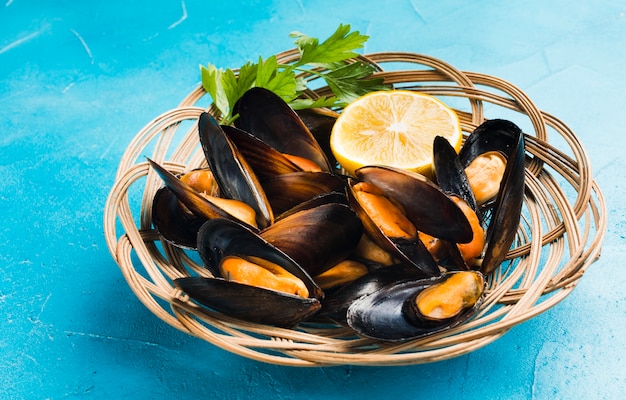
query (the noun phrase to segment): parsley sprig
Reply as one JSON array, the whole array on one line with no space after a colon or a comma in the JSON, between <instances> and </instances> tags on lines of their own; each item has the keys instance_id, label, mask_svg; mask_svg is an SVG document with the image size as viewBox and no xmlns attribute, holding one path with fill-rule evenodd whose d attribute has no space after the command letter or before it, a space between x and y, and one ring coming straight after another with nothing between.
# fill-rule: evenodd
<instances>
[{"instance_id":1,"label":"parsley sprig","mask_svg":"<svg viewBox=\"0 0 626 400\"><path fill-rule=\"evenodd\" d=\"M294 109L300 109L322 107L340 107L371 91L388 89L381 78L371 77L375 70L374 66L358 61L349 63L347 60L358 56L357 50L362 48L368 37L356 31L350 31L350 25L340 24L336 31L323 42L299 32L290 33L299 51L300 57L296 60L287 64L278 63L277 56L259 57L256 63L249 61L237 70L218 68L209 62L207 66L201 66L201 78L204 89L207 91L222 114L222 123L229 124L238 117L233 114L233 107L238 99L251 87L262 87L272 91L281 97ZM314 78L322 78L331 90L334 95L312 99L301 97L302 93L308 88L308 83Z\"/></svg>"}]
</instances>

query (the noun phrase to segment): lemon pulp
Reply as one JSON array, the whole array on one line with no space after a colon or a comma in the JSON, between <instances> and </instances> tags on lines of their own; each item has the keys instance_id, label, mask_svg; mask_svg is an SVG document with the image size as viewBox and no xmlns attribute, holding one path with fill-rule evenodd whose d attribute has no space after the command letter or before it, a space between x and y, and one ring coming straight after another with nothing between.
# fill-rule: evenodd
<instances>
[{"instance_id":1,"label":"lemon pulp","mask_svg":"<svg viewBox=\"0 0 626 400\"><path fill-rule=\"evenodd\" d=\"M333 154L343 169L350 175L359 167L367 165L386 165L418 172L428 176L432 174L432 151L434 136L444 136L458 152L462 142L462 132L457 114L445 104L433 96L406 90L392 90L368 93L348 105L339 116L331 132L330 144Z\"/></svg>"}]
</instances>

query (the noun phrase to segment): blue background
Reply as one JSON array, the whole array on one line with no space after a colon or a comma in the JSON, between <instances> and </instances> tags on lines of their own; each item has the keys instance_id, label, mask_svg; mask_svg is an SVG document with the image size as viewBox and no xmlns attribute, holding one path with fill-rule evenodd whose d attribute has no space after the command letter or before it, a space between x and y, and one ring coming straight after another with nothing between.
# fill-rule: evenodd
<instances>
[{"instance_id":1,"label":"blue background","mask_svg":"<svg viewBox=\"0 0 626 400\"><path fill-rule=\"evenodd\" d=\"M626 1L450 1L394 0L384 1L236 1L52 1L2 0L0 7L0 343L0 398L151 398L342 398L346 399L383 398L595 399L618 399L626 392L625 244L624 119L626 84ZM607 199L609 225L601 259L591 267L572 294L556 307L516 327L499 340L468 355L433 364L402 367L371 367L293 368L264 364L237 356L171 328L149 312L132 293L110 255L103 239L103 207L124 149L139 130L154 117L175 106L199 83L199 65L210 61L219 66L234 68L259 55L267 56L292 47L289 32L297 30L316 37L327 37L342 22L371 36L363 52L398 50L429 54L465 70L482 72L509 80L529 94L539 108L559 117L575 131L589 152L595 176Z\"/></svg>"}]
</instances>

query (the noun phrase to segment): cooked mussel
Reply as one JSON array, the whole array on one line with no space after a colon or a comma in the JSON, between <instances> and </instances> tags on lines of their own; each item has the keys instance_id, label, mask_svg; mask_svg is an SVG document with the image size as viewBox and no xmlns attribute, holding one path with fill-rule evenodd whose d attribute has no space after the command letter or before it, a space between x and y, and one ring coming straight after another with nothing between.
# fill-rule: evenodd
<instances>
[{"instance_id":1,"label":"cooked mussel","mask_svg":"<svg viewBox=\"0 0 626 400\"><path fill-rule=\"evenodd\" d=\"M174 284L191 298L207 307L233 318L255 323L290 328L317 313L321 306L319 300L315 298L305 298L271 290L262 289L252 286L222 279L199 277L181 278L174 280Z\"/></svg>"},{"instance_id":2,"label":"cooked mussel","mask_svg":"<svg viewBox=\"0 0 626 400\"><path fill-rule=\"evenodd\" d=\"M199 118L198 125L200 142L210 168L218 184L222 197L239 200L247 204L255 210L257 224L261 229L271 224L273 220L273 212L262 187L256 175L248 163L215 119L209 113L202 113Z\"/></svg>"},{"instance_id":3,"label":"cooked mussel","mask_svg":"<svg viewBox=\"0 0 626 400\"><path fill-rule=\"evenodd\" d=\"M525 151L523 134L519 128L512 129L508 133L514 142L508 154L506 166L493 207L492 214L487 229L486 241L487 245L481 267L481 271L487 275L500 265L510 250L518 230L524 198L525 184Z\"/></svg>"},{"instance_id":4,"label":"cooked mussel","mask_svg":"<svg viewBox=\"0 0 626 400\"><path fill-rule=\"evenodd\" d=\"M179 177L174 175L157 163L148 158L148 162L165 183L165 187L158 190L153 200L152 215L152 221L157 231L164 239L173 244L186 248L195 248L197 241L196 237L200 226L208 219L222 218L238 220L253 229L257 228L254 210L245 203L232 199L225 199L217 196L211 181L201 177L199 183L197 176L204 176L212 174L207 170L193 170Z\"/></svg>"},{"instance_id":5,"label":"cooked mussel","mask_svg":"<svg viewBox=\"0 0 626 400\"><path fill-rule=\"evenodd\" d=\"M259 233L260 237L290 256L303 269L312 276L319 275L346 258L354 249L358 243L363 231L362 223L354 211L343 203L327 203L315 207L302 209L296 212L287 215Z\"/></svg>"},{"instance_id":6,"label":"cooked mussel","mask_svg":"<svg viewBox=\"0 0 626 400\"><path fill-rule=\"evenodd\" d=\"M326 294L329 290L344 286L365 275L369 272L368 268L364 263L350 259L345 259L320 274L313 277L314 280Z\"/></svg>"},{"instance_id":7,"label":"cooked mussel","mask_svg":"<svg viewBox=\"0 0 626 400\"><path fill-rule=\"evenodd\" d=\"M319 299L323 297L323 292L308 274L290 257L263 239L256 233L239 223L225 219L214 219L204 223L198 234L198 251L204 264L214 277L189 277L177 279L173 282L193 299L214 310L245 321L278 326L290 327L315 314L321 307Z\"/></svg>"},{"instance_id":8,"label":"cooked mussel","mask_svg":"<svg viewBox=\"0 0 626 400\"><path fill-rule=\"evenodd\" d=\"M178 198L167 186L158 189L153 199L152 214L152 222L156 230L163 239L172 244L179 247L189 249L196 249L197 243L197 233L202 225L207 219L188 211L186 207L182 206Z\"/></svg>"},{"instance_id":9,"label":"cooked mussel","mask_svg":"<svg viewBox=\"0 0 626 400\"><path fill-rule=\"evenodd\" d=\"M359 169L355 172L358 179L372 184L381 189L388 196L398 202L404 208L407 217L415 226L418 230L437 237L457 243L469 242L472 238L472 230L464 214L454 202L438 187L422 175L412 172L391 167L375 166L367 166Z\"/></svg>"},{"instance_id":10,"label":"cooked mussel","mask_svg":"<svg viewBox=\"0 0 626 400\"><path fill-rule=\"evenodd\" d=\"M484 204L494 199L499 191L507 162L518 147L518 138L523 135L519 127L511 121L500 119L492 119L484 122L480 125L468 136L459 153L459 161L464 169L470 186L478 204Z\"/></svg>"},{"instance_id":11,"label":"cooked mussel","mask_svg":"<svg viewBox=\"0 0 626 400\"><path fill-rule=\"evenodd\" d=\"M296 164L294 159L289 158L257 137L247 132L232 126L226 126L222 125L221 127L224 133L237 149L239 153L246 161L257 177L261 180L284 174L301 171L305 168Z\"/></svg>"},{"instance_id":12,"label":"cooked mussel","mask_svg":"<svg viewBox=\"0 0 626 400\"><path fill-rule=\"evenodd\" d=\"M458 325L474 315L483 300L485 282L482 273L475 271L448 272L439 277L403 281L385 286L352 302L347 310L346 319L349 326L361 336L384 341L404 341L430 335Z\"/></svg>"},{"instance_id":13,"label":"cooked mussel","mask_svg":"<svg viewBox=\"0 0 626 400\"><path fill-rule=\"evenodd\" d=\"M422 269L431 276L437 276L440 272L438 266L420 239L415 225L409 220L403 207L378 187L368 182L360 182L352 181L347 191L350 204L362 220L365 233L359 243L357 256L372 261L378 261L384 265L398 262L404 262Z\"/></svg>"},{"instance_id":14,"label":"cooked mussel","mask_svg":"<svg viewBox=\"0 0 626 400\"><path fill-rule=\"evenodd\" d=\"M444 190L464 199L477 213L480 224L484 225L482 209L476 208L480 205L491 213L487 223L485 240L486 246L482 260L477 262L480 266L480 270L487 274L495 269L504 259L514 239L519 223L525 186L524 179L524 143L522 130L511 121L498 119L484 121L467 138L457 157L453 149L446 145L445 140L435 140L434 164L438 183ZM474 249L480 247L480 243L473 243ZM464 245L465 251L469 245Z\"/></svg>"},{"instance_id":15,"label":"cooked mussel","mask_svg":"<svg viewBox=\"0 0 626 400\"><path fill-rule=\"evenodd\" d=\"M314 137L304 123L296 113L284 100L270 90L258 87L247 90L236 103L235 111L240 117L234 122L237 127L253 135L281 153L314 162L322 171L330 172L332 168L324 152Z\"/></svg>"},{"instance_id":16,"label":"cooked mussel","mask_svg":"<svg viewBox=\"0 0 626 400\"><path fill-rule=\"evenodd\" d=\"M322 292L309 275L293 258L264 239L259 234L236 222L224 219L208 220L201 228L198 234L198 252L206 268L216 277L227 278L222 267L222 262L225 257L235 256L246 259L258 259L279 266L304 283L310 295L319 298L323 296Z\"/></svg>"},{"instance_id":17,"label":"cooked mussel","mask_svg":"<svg viewBox=\"0 0 626 400\"><path fill-rule=\"evenodd\" d=\"M351 204L363 220L366 231L379 246L397 257L403 262L408 262L420 267L432 277L440 274L439 267L417 233L419 232L454 243L466 243L471 241L474 234L471 226L462 210L443 191L422 175L390 167L368 166L357 170L356 175L359 180L349 188L349 196ZM397 232L391 231L382 221L393 221L390 227L399 228ZM390 216L380 215L381 210L388 214L389 210L399 210Z\"/></svg>"},{"instance_id":18,"label":"cooked mussel","mask_svg":"<svg viewBox=\"0 0 626 400\"><path fill-rule=\"evenodd\" d=\"M429 278L429 276L423 273L421 269L409 264L395 264L390 266L382 267L372 270L335 291L327 294L322 301L322 308L319 314L330 318L341 323L346 323L346 314L349 307L353 302L366 295L373 293L385 286L411 280L415 280Z\"/></svg>"}]
</instances>

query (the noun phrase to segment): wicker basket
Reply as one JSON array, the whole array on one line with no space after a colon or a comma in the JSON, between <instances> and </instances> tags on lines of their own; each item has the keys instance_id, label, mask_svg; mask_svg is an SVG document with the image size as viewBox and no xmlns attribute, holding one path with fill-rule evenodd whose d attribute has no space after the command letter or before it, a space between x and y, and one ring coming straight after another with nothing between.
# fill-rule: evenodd
<instances>
[{"instance_id":1,"label":"wicker basket","mask_svg":"<svg viewBox=\"0 0 626 400\"><path fill-rule=\"evenodd\" d=\"M201 270L197 257L160 241L151 224L151 207L153 196L162 183L144 160L146 155L176 173L206 164L198 140L196 120L204 110L218 114L200 85L176 108L159 116L146 125L129 145L122 159L105 208L104 231L109 249L131 288L143 304L162 320L174 327L236 354L268 363L295 366L362 365L403 365L433 362L465 354L488 344L505 334L510 328L545 311L562 300L574 289L586 270L599 256L606 227L606 211L601 192L592 177L590 164L584 149L575 134L560 120L538 109L525 93L504 80L478 73L460 71L441 61L427 56L409 53L376 53L358 58L377 67L377 74L396 87L423 92L438 96L458 112L464 133L470 132L486 118L509 118L524 128L527 154L526 185L523 213L515 245L502 266L489 276L486 300L475 318L453 329L425 338L397 344L390 344L357 337L348 329L339 325L302 324L293 330L241 322L199 306L173 286L172 280ZM280 61L289 62L299 55L294 49L277 55ZM312 97L329 93L328 87L320 87L306 94Z\"/></svg>"}]
</instances>

